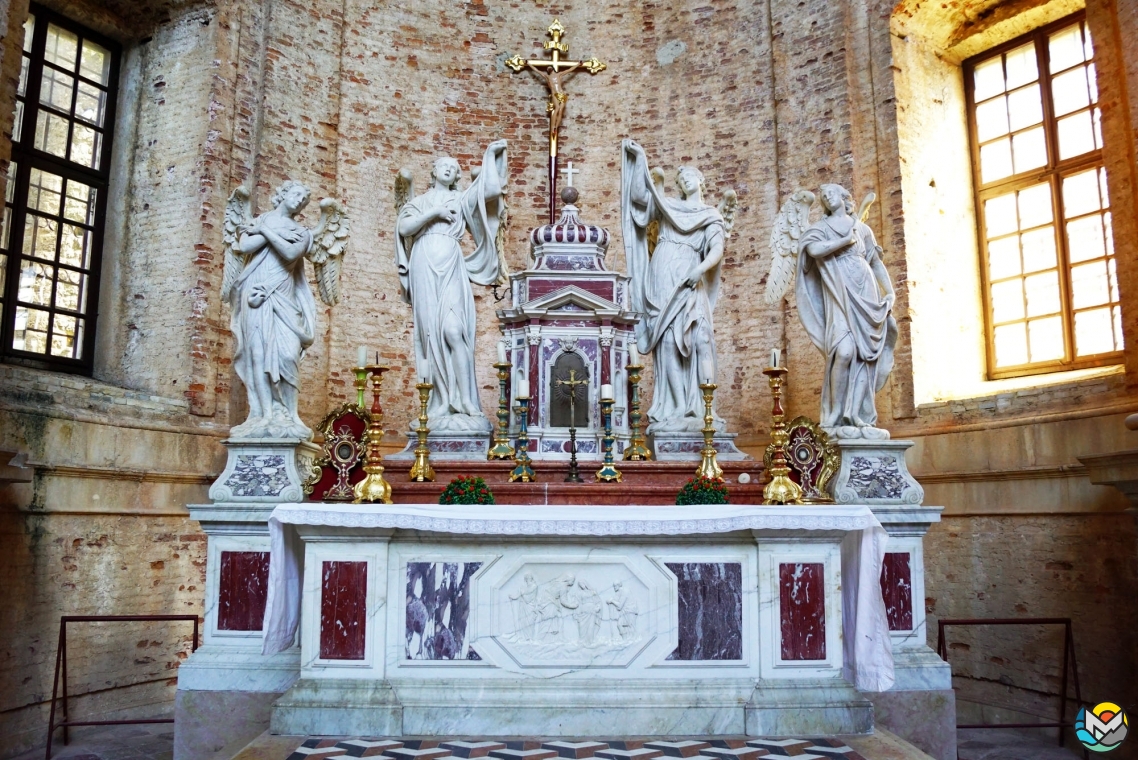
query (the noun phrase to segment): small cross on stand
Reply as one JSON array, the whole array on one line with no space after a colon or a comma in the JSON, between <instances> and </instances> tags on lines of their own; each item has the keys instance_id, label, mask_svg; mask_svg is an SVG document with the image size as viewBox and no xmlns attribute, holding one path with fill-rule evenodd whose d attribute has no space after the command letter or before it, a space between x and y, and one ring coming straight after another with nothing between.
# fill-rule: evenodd
<instances>
[{"instance_id":1,"label":"small cross on stand","mask_svg":"<svg viewBox=\"0 0 1138 760\"><path fill-rule=\"evenodd\" d=\"M566 187L573 187L573 175L581 172L581 170L573 168L573 162L569 161L566 168L560 170L560 173L566 175Z\"/></svg>"},{"instance_id":2,"label":"small cross on stand","mask_svg":"<svg viewBox=\"0 0 1138 760\"><path fill-rule=\"evenodd\" d=\"M578 467L577 456L575 417L575 401L578 386L587 385L588 379L576 379L576 370L570 370L568 380L557 380L556 383L567 388L570 402L570 438L571 454L569 472L564 482L583 482L580 476Z\"/></svg>"},{"instance_id":3,"label":"small cross on stand","mask_svg":"<svg viewBox=\"0 0 1138 760\"><path fill-rule=\"evenodd\" d=\"M556 196L558 141L559 130L568 96L564 89L564 82L581 68L594 75L606 69L606 64L595 57L582 61L560 59L562 54L568 55L569 45L560 39L566 30L557 18L546 30L553 40L544 42L544 49L551 51L551 59L524 59L517 54L504 61L515 73L527 68L543 79L550 93L547 105L550 121L549 146L549 181L550 225L556 222L555 204Z\"/></svg>"}]
</instances>

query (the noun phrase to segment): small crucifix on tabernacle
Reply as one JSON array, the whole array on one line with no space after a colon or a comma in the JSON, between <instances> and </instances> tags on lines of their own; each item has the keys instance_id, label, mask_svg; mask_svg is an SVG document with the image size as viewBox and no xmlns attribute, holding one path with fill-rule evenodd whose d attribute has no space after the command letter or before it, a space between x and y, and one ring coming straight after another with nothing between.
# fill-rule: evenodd
<instances>
[{"instance_id":1,"label":"small crucifix on tabernacle","mask_svg":"<svg viewBox=\"0 0 1138 760\"><path fill-rule=\"evenodd\" d=\"M561 59L562 54L568 55L569 45L561 40L566 28L556 18L546 31L553 40L544 42L544 49L551 51L551 59L524 59L516 54L504 62L516 73L526 67L542 78L550 92L547 108L550 120L549 153L550 225L556 222L555 206L557 173L558 135L568 95L564 89L564 82L582 68L592 74L604 71L607 65L595 57L580 61Z\"/></svg>"}]
</instances>

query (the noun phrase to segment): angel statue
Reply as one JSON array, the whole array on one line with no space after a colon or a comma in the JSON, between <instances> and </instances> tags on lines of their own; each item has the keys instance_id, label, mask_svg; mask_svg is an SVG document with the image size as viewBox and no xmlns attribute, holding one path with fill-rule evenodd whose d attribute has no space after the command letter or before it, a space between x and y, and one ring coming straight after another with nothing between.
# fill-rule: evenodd
<instances>
[{"instance_id":1,"label":"angel statue","mask_svg":"<svg viewBox=\"0 0 1138 760\"><path fill-rule=\"evenodd\" d=\"M798 190L782 206L771 235L772 263L764 299L771 305L781 299L794 279L799 316L812 341L827 359L821 399L821 427L838 438L889 439L889 432L876 426L875 393L883 387L893 366L898 327L891 313L896 295L881 257L882 249L864 220L876 195L870 192L855 216L851 194L839 184L823 184L820 189L824 217L809 225L809 212L816 196L807 190Z\"/></svg>"},{"instance_id":2,"label":"angel statue","mask_svg":"<svg viewBox=\"0 0 1138 760\"><path fill-rule=\"evenodd\" d=\"M457 188L460 172L457 160L447 157L436 159L431 174L431 188L419 196L413 196L410 171L401 169L395 184L397 215L395 258L403 297L412 307L416 369L420 381L434 384L427 410L432 433L489 433L491 426L481 409L475 371L475 310L471 282L488 287L500 282L499 233L505 212L504 187L507 178L506 141L501 139L487 146L480 170L465 190ZM465 256L459 244L469 229L476 249Z\"/></svg>"},{"instance_id":3,"label":"angel statue","mask_svg":"<svg viewBox=\"0 0 1138 760\"><path fill-rule=\"evenodd\" d=\"M735 191L728 189L718 208L703 203L704 177L695 167L680 167L675 175L681 198L665 197L660 169L649 169L643 148L628 138L622 142L622 230L631 283L632 309L642 315L636 329L638 347L641 353L653 352L655 379L653 398L649 411L649 432L698 432L703 426L704 405L699 384L715 382L717 367L713 320L720 280L720 265L737 204ZM724 431L725 422L716 415L715 426Z\"/></svg>"},{"instance_id":4,"label":"angel statue","mask_svg":"<svg viewBox=\"0 0 1138 760\"><path fill-rule=\"evenodd\" d=\"M304 272L303 259L312 261L321 298L330 307L339 301L339 275L349 235L349 221L338 201L327 197L320 202L321 217L314 231L303 226L293 218L306 207L312 193L304 184L290 180L283 183L271 197L272 210L252 218L249 190L241 186L234 190L227 203L223 231L225 258L222 298L231 304L231 329L236 339L234 366L248 393L249 418L230 432L233 438L295 438L311 441L312 431L298 418L299 363L314 338L316 304Z\"/></svg>"}]
</instances>

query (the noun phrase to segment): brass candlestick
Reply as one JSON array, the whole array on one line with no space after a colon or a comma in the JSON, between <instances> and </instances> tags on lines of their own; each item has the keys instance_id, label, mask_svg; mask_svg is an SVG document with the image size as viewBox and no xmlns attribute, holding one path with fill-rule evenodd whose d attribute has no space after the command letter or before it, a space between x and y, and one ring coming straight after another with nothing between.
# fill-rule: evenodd
<instances>
[{"instance_id":1,"label":"brass candlestick","mask_svg":"<svg viewBox=\"0 0 1138 760\"><path fill-rule=\"evenodd\" d=\"M701 389L705 405L704 427L702 431L704 438L704 445L701 451L701 462L697 470L697 476L723 481L723 471L717 461L717 452L714 445L714 437L715 431L712 407L714 395L717 385L709 383L702 383L698 386Z\"/></svg>"},{"instance_id":2,"label":"brass candlestick","mask_svg":"<svg viewBox=\"0 0 1138 760\"><path fill-rule=\"evenodd\" d=\"M367 435L364 470L367 476L354 486L355 503L372 502L392 503L391 494L391 486L383 477L384 468L382 464L383 414L380 399L382 373L388 371L388 367L376 365L367 365L364 369L370 374L372 383L373 402L370 412L371 417Z\"/></svg>"},{"instance_id":3,"label":"brass candlestick","mask_svg":"<svg viewBox=\"0 0 1138 760\"><path fill-rule=\"evenodd\" d=\"M764 489L764 504L802 504L802 488L789 477L790 470L787 464L786 449L789 437L785 423L785 415L781 402L782 389L788 369L780 367L769 367L762 372L768 377L773 399L771 438L774 449L770 472L772 477Z\"/></svg>"},{"instance_id":4,"label":"brass candlestick","mask_svg":"<svg viewBox=\"0 0 1138 760\"><path fill-rule=\"evenodd\" d=\"M367 366L358 366L351 369L355 377L354 383L357 394L357 398L356 405L362 410L366 410L365 397L368 375L368 370Z\"/></svg>"},{"instance_id":5,"label":"brass candlestick","mask_svg":"<svg viewBox=\"0 0 1138 760\"><path fill-rule=\"evenodd\" d=\"M419 424L417 430L418 443L414 453L415 459L409 474L411 482L433 482L436 476L429 459L430 452L428 442L429 427L427 427L428 417L427 409L430 393L433 388L433 384L424 382L416 385L419 394L421 408L418 420Z\"/></svg>"},{"instance_id":6,"label":"brass candlestick","mask_svg":"<svg viewBox=\"0 0 1138 760\"><path fill-rule=\"evenodd\" d=\"M613 450L615 441L612 431L612 410L615 400L610 398L601 398L600 403L604 427L604 436L602 440L604 457L602 467L596 472L596 480L600 482L621 482L622 474L615 466L613 455Z\"/></svg>"},{"instance_id":7,"label":"brass candlestick","mask_svg":"<svg viewBox=\"0 0 1138 760\"><path fill-rule=\"evenodd\" d=\"M514 458L514 450L510 443L509 432L509 409L508 382L512 364L510 362L492 364L496 368L500 387L499 404L497 414L498 426L487 454L488 460L504 460Z\"/></svg>"},{"instance_id":8,"label":"brass candlestick","mask_svg":"<svg viewBox=\"0 0 1138 760\"><path fill-rule=\"evenodd\" d=\"M526 396L520 396L515 399L518 403L515 409L519 419L519 431L514 455L515 467L511 472L509 482L534 482L536 478L528 452L528 411L530 399Z\"/></svg>"},{"instance_id":9,"label":"brass candlestick","mask_svg":"<svg viewBox=\"0 0 1138 760\"><path fill-rule=\"evenodd\" d=\"M641 377L640 373L644 366L639 364L630 364L625 368L628 370L631 389L629 418L631 433L629 444L623 455L623 459L627 461L644 461L651 460L653 454L646 446L645 440L641 433L641 426L642 416L640 408L639 382Z\"/></svg>"}]
</instances>

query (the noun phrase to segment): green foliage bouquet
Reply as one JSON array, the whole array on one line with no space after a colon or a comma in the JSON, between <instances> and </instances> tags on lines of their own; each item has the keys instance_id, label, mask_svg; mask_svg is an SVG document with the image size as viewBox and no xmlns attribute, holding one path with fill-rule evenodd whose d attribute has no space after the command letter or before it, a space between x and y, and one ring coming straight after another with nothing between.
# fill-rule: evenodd
<instances>
[{"instance_id":1,"label":"green foliage bouquet","mask_svg":"<svg viewBox=\"0 0 1138 760\"><path fill-rule=\"evenodd\" d=\"M459 476L448 483L439 499L439 504L447 505L460 504L495 504L494 498L483 478L474 476Z\"/></svg>"},{"instance_id":2,"label":"green foliage bouquet","mask_svg":"<svg viewBox=\"0 0 1138 760\"><path fill-rule=\"evenodd\" d=\"M729 503L727 487L722 481L704 477L695 477L688 480L677 494L675 504L680 505L725 504Z\"/></svg>"}]
</instances>

